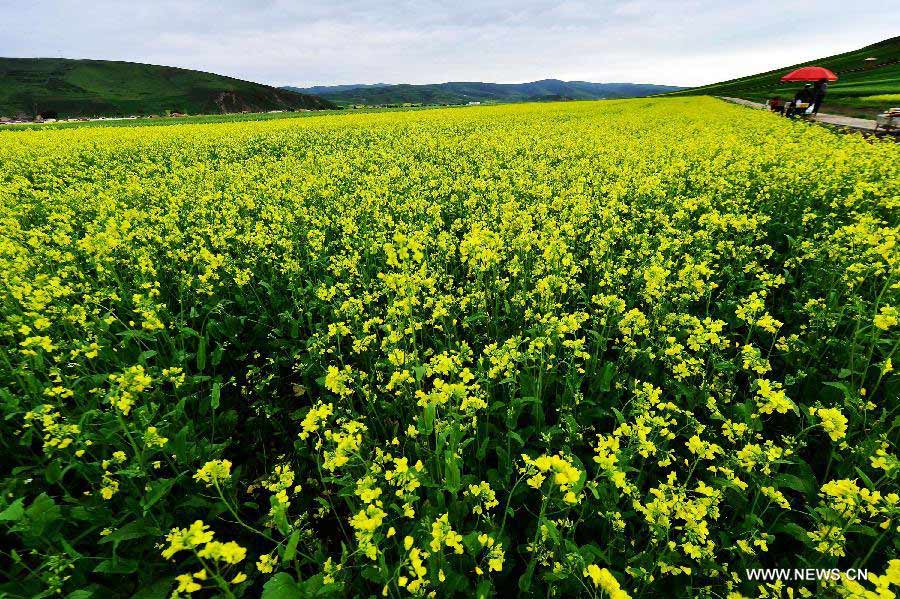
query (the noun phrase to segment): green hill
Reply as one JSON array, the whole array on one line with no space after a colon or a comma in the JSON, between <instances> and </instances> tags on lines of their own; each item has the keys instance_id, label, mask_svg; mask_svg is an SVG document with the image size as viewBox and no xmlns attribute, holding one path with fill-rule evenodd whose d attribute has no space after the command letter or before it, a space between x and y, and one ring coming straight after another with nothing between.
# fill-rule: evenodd
<instances>
[{"instance_id":1,"label":"green hill","mask_svg":"<svg viewBox=\"0 0 900 599\"><path fill-rule=\"evenodd\" d=\"M750 100L763 101L776 95L786 98L791 97L801 85L780 83L781 76L801 66L816 65L828 68L837 74L838 81L830 85L822 110L826 112L866 115L871 115L891 107L900 106L900 37L895 37L857 50L794 65L760 74L676 92L672 95L693 95L700 94L746 98Z\"/></svg>"},{"instance_id":2,"label":"green hill","mask_svg":"<svg viewBox=\"0 0 900 599\"><path fill-rule=\"evenodd\" d=\"M465 104L469 102L509 102L555 100L586 100L593 99L639 97L658 94L680 89L676 87L647 84L621 83L595 83L579 81L564 81L548 79L529 83L509 84L474 82L450 82L437 84L417 85L406 84L390 85L381 84L364 85L319 86L312 88L288 87L284 89L307 93L316 93L340 105L394 105L406 103L419 104Z\"/></svg>"},{"instance_id":3,"label":"green hill","mask_svg":"<svg viewBox=\"0 0 900 599\"><path fill-rule=\"evenodd\" d=\"M168 111L192 114L223 113L254 111L335 108L332 103L321 98L214 74L186 69L128 62L47 58L0 58L0 116L22 115L33 116L40 113L55 112L61 117L163 114Z\"/></svg>"}]
</instances>

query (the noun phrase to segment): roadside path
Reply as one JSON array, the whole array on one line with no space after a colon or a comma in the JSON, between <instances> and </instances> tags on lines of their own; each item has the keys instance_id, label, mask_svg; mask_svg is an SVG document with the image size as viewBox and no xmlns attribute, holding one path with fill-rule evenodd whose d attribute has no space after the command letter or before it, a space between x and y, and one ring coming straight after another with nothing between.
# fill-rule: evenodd
<instances>
[{"instance_id":1,"label":"roadside path","mask_svg":"<svg viewBox=\"0 0 900 599\"><path fill-rule=\"evenodd\" d=\"M819 113L818 115L809 119L814 122L846 127L858 130L873 132L876 124L874 120L865 119L831 114ZM725 97L719 97L726 101L757 109L767 109L766 104L751 101L739 98Z\"/></svg>"}]
</instances>

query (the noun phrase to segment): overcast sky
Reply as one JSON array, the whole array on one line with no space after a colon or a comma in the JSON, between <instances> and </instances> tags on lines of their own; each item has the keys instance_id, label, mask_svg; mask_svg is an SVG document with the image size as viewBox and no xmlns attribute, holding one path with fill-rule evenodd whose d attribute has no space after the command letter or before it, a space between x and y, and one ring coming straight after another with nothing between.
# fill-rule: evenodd
<instances>
[{"instance_id":1,"label":"overcast sky","mask_svg":"<svg viewBox=\"0 0 900 599\"><path fill-rule=\"evenodd\" d=\"M133 61L198 69L275 85L299 85L388 82L428 83L448 81L521 82L547 78L601 82L633 82L687 85L710 83L853 49L899 34L896 0L721 1L717 0L543 1L456 0L447 3L430 0L249 0L163 0L152 2L123 0L0 0L0 56L89 58Z\"/></svg>"}]
</instances>

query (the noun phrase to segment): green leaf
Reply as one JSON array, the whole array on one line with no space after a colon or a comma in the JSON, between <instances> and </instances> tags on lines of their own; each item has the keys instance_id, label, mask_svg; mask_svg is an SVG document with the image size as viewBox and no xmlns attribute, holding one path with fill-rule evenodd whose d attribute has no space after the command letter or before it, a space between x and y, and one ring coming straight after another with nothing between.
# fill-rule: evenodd
<instances>
[{"instance_id":1,"label":"green leaf","mask_svg":"<svg viewBox=\"0 0 900 599\"><path fill-rule=\"evenodd\" d=\"M423 417L420 422L420 432L426 435L430 435L433 430L433 425L436 409L434 405L429 403L425 407L423 414Z\"/></svg>"},{"instance_id":2,"label":"green leaf","mask_svg":"<svg viewBox=\"0 0 900 599\"><path fill-rule=\"evenodd\" d=\"M794 475L788 474L778 474L773 478L777 488L786 487L805 494L813 493L815 490L814 486L811 481L802 479Z\"/></svg>"},{"instance_id":3,"label":"green leaf","mask_svg":"<svg viewBox=\"0 0 900 599\"><path fill-rule=\"evenodd\" d=\"M24 499L22 498L18 498L0 513L0 521L17 521L21 520L25 513L23 505Z\"/></svg>"},{"instance_id":4,"label":"green leaf","mask_svg":"<svg viewBox=\"0 0 900 599\"><path fill-rule=\"evenodd\" d=\"M482 580L478 585L476 589L476 599L486 599L490 596L491 592L491 580Z\"/></svg>"},{"instance_id":5,"label":"green leaf","mask_svg":"<svg viewBox=\"0 0 900 599\"><path fill-rule=\"evenodd\" d=\"M290 574L281 571L273 576L264 584L261 599L296 599L303 596L301 588Z\"/></svg>"},{"instance_id":6,"label":"green leaf","mask_svg":"<svg viewBox=\"0 0 900 599\"><path fill-rule=\"evenodd\" d=\"M300 530L295 530L290 537L284 551L282 558L285 563L289 562L294 559L295 556L300 534Z\"/></svg>"},{"instance_id":7,"label":"green leaf","mask_svg":"<svg viewBox=\"0 0 900 599\"><path fill-rule=\"evenodd\" d=\"M608 392L615 372L615 362L606 362L604 365L599 374L597 382L597 388L603 392Z\"/></svg>"},{"instance_id":8,"label":"green leaf","mask_svg":"<svg viewBox=\"0 0 900 599\"><path fill-rule=\"evenodd\" d=\"M531 559L525 573L519 578L518 582L518 586L521 591L526 593L530 590L534 571L535 567L535 561Z\"/></svg>"},{"instance_id":9,"label":"green leaf","mask_svg":"<svg viewBox=\"0 0 900 599\"><path fill-rule=\"evenodd\" d=\"M136 572L138 568L139 562L135 560L118 559L118 560L109 559L102 562L94 569L94 573L111 574L130 574Z\"/></svg>"},{"instance_id":10,"label":"green leaf","mask_svg":"<svg viewBox=\"0 0 900 599\"><path fill-rule=\"evenodd\" d=\"M490 440L487 436L479 446L476 453L476 458L479 462L483 462L487 454L487 450Z\"/></svg>"},{"instance_id":11,"label":"green leaf","mask_svg":"<svg viewBox=\"0 0 900 599\"><path fill-rule=\"evenodd\" d=\"M196 359L197 367L199 371L203 371L206 365L206 337L200 337L197 350Z\"/></svg>"},{"instance_id":12,"label":"green leaf","mask_svg":"<svg viewBox=\"0 0 900 599\"><path fill-rule=\"evenodd\" d=\"M876 530L871 527L862 525L858 525L856 526L852 526L848 528L847 532L855 534L861 534L866 536L875 537L879 536L879 534Z\"/></svg>"},{"instance_id":13,"label":"green leaf","mask_svg":"<svg viewBox=\"0 0 900 599\"><path fill-rule=\"evenodd\" d=\"M137 521L128 523L100 539L97 544L106 544L111 542L118 543L122 541L147 537L152 536L159 536L160 532L157 528L149 525L143 521Z\"/></svg>"},{"instance_id":14,"label":"green leaf","mask_svg":"<svg viewBox=\"0 0 900 599\"><path fill-rule=\"evenodd\" d=\"M44 472L44 476L48 483L53 484L59 481L62 476L62 469L59 460L52 460L47 465Z\"/></svg>"},{"instance_id":15,"label":"green leaf","mask_svg":"<svg viewBox=\"0 0 900 599\"><path fill-rule=\"evenodd\" d=\"M220 405L221 387L221 382L217 380L213 385L211 395L211 406L213 410L217 409Z\"/></svg>"},{"instance_id":16,"label":"green leaf","mask_svg":"<svg viewBox=\"0 0 900 599\"><path fill-rule=\"evenodd\" d=\"M785 522L778 525L772 529L772 533L784 533L793 537L804 544L809 543L810 539L807 533L807 531L795 523L791 522Z\"/></svg>"},{"instance_id":17,"label":"green leaf","mask_svg":"<svg viewBox=\"0 0 900 599\"><path fill-rule=\"evenodd\" d=\"M274 522L278 530L281 534L286 535L290 532L290 526L287 520L286 514L286 510L279 507L280 505L275 495L270 495L270 503L274 516Z\"/></svg>"},{"instance_id":18,"label":"green leaf","mask_svg":"<svg viewBox=\"0 0 900 599\"><path fill-rule=\"evenodd\" d=\"M337 591L340 587L336 584L324 584L324 574L318 574L308 578L299 584L301 591L300 597L320 597L335 596Z\"/></svg>"},{"instance_id":19,"label":"green leaf","mask_svg":"<svg viewBox=\"0 0 900 599\"><path fill-rule=\"evenodd\" d=\"M849 388L846 384L839 382L827 381L822 383L826 386L838 389L843 392L845 398L851 398L852 396L851 392Z\"/></svg>"},{"instance_id":20,"label":"green leaf","mask_svg":"<svg viewBox=\"0 0 900 599\"><path fill-rule=\"evenodd\" d=\"M538 526L545 526L545 530L548 537L557 543L560 541L560 534L558 529L556 525L552 520L547 519L543 519L539 521Z\"/></svg>"},{"instance_id":21,"label":"green leaf","mask_svg":"<svg viewBox=\"0 0 900 599\"><path fill-rule=\"evenodd\" d=\"M482 547L478 539L480 533L476 530L463 536L462 543L465 548L474 556L476 556L480 554Z\"/></svg>"},{"instance_id":22,"label":"green leaf","mask_svg":"<svg viewBox=\"0 0 900 599\"><path fill-rule=\"evenodd\" d=\"M160 479L153 482L149 493L143 506L145 514L154 505L168 492L175 483L177 479Z\"/></svg>"},{"instance_id":23,"label":"green leaf","mask_svg":"<svg viewBox=\"0 0 900 599\"><path fill-rule=\"evenodd\" d=\"M77 559L81 559L82 556L81 553L74 549L68 541L64 538L60 538L59 541L65 552L71 557Z\"/></svg>"},{"instance_id":24,"label":"green leaf","mask_svg":"<svg viewBox=\"0 0 900 599\"><path fill-rule=\"evenodd\" d=\"M461 487L461 476L460 471L455 454L451 451L447 450L444 455L445 475L445 489L454 493L458 491Z\"/></svg>"},{"instance_id":25,"label":"green leaf","mask_svg":"<svg viewBox=\"0 0 900 599\"><path fill-rule=\"evenodd\" d=\"M875 486L871 479L858 467L854 466L854 469L859 476L865 484L868 489L873 491L875 490Z\"/></svg>"},{"instance_id":26,"label":"green leaf","mask_svg":"<svg viewBox=\"0 0 900 599\"><path fill-rule=\"evenodd\" d=\"M214 367L220 365L221 361L224 354L224 347L221 345L217 345L216 349L212 352L212 356L210 362Z\"/></svg>"},{"instance_id":27,"label":"green leaf","mask_svg":"<svg viewBox=\"0 0 900 599\"><path fill-rule=\"evenodd\" d=\"M132 597L132 599L167 599L172 583L171 579L162 579L152 583L152 584L137 591Z\"/></svg>"},{"instance_id":28,"label":"green leaf","mask_svg":"<svg viewBox=\"0 0 900 599\"><path fill-rule=\"evenodd\" d=\"M31 504L26 510L26 516L30 525L30 533L35 536L39 536L43 533L47 526L59 518L61 513L60 507L55 504L54 500L45 493L41 493Z\"/></svg>"}]
</instances>

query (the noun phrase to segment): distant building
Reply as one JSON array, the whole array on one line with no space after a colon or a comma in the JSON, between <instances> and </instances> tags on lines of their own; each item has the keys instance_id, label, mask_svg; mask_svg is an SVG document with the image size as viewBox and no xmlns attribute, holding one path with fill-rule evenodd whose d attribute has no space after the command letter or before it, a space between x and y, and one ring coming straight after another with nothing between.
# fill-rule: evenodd
<instances>
[{"instance_id":1,"label":"distant building","mask_svg":"<svg viewBox=\"0 0 900 599\"><path fill-rule=\"evenodd\" d=\"M479 101L471 101L466 104L470 106L476 105L480 105L482 103Z\"/></svg>"}]
</instances>

